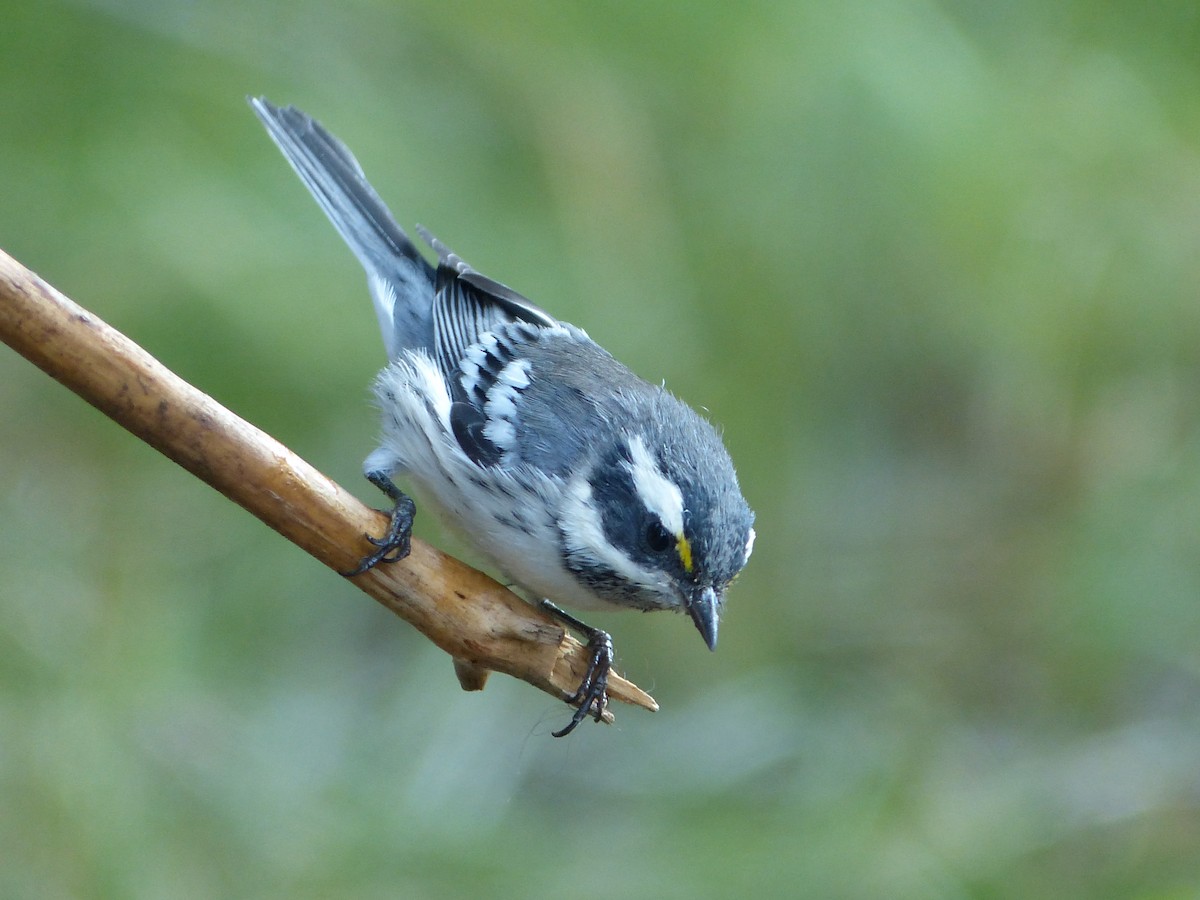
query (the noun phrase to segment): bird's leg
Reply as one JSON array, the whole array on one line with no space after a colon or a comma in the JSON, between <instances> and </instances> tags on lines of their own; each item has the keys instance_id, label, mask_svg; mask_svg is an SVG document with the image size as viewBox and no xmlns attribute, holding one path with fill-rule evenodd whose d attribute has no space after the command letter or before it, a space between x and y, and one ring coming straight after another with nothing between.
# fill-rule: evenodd
<instances>
[{"instance_id":1,"label":"bird's leg","mask_svg":"<svg viewBox=\"0 0 1200 900\"><path fill-rule=\"evenodd\" d=\"M378 548L363 558L355 568L342 574L348 577L359 575L379 564L394 562L404 558L410 553L411 533L416 510L414 502L397 487L385 471L376 470L365 473L368 480L386 494L394 503L388 529L383 538L377 539L368 534L365 538Z\"/></svg>"},{"instance_id":2,"label":"bird's leg","mask_svg":"<svg viewBox=\"0 0 1200 900\"><path fill-rule=\"evenodd\" d=\"M587 645L591 653L590 661L579 687L567 702L578 707L575 712L570 723L560 731L552 732L554 737L568 736L587 716L592 715L596 721L600 722L608 702L607 691L607 680L612 667L614 652L611 636L606 632L587 625L548 600L542 600L543 608L564 624L587 636Z\"/></svg>"}]
</instances>

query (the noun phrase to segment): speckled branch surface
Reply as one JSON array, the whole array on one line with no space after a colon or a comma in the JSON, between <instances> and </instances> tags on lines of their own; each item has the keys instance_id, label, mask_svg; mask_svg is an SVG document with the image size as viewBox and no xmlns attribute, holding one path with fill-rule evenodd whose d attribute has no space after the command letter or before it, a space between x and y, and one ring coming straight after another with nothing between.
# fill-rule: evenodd
<instances>
[{"instance_id":1,"label":"speckled branch surface","mask_svg":"<svg viewBox=\"0 0 1200 900\"><path fill-rule=\"evenodd\" d=\"M66 297L0 250L0 339L115 421L238 504L336 572L350 570L371 548L363 534L383 534L388 517L371 509L278 442L174 374L135 343ZM489 671L499 671L521 679L562 700L575 693L590 657L585 647L539 608L529 605L490 578L414 538L410 556L400 563L381 565L351 579L360 589L410 623L452 657L463 689L481 690ZM654 698L614 673L608 683L609 697L655 710Z\"/></svg>"}]
</instances>

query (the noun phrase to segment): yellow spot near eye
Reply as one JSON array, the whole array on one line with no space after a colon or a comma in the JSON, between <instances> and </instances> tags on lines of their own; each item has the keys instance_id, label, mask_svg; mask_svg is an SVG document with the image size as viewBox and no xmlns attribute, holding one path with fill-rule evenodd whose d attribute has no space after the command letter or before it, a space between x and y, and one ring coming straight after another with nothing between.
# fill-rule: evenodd
<instances>
[{"instance_id":1,"label":"yellow spot near eye","mask_svg":"<svg viewBox=\"0 0 1200 900\"><path fill-rule=\"evenodd\" d=\"M692 573L693 569L693 562L692 551L689 540L681 533L677 538L677 549L678 555L685 572Z\"/></svg>"}]
</instances>

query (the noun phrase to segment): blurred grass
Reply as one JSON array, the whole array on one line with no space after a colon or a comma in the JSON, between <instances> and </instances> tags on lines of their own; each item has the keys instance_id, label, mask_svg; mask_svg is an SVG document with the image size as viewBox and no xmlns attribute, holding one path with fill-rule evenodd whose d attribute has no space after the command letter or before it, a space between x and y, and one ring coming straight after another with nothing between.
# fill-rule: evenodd
<instances>
[{"instance_id":1,"label":"blurred grass","mask_svg":"<svg viewBox=\"0 0 1200 900\"><path fill-rule=\"evenodd\" d=\"M0 888L2 896L549 896L581 890L635 897L1182 897L1200 894L1200 304L1199 12L1193 4L765 3L657 8L627 4L262 3L76 2L0 6L7 38L0 59L0 246L339 480L353 486L376 430L366 388L383 355L359 271L243 105L249 92L300 105L346 139L404 226L420 220L475 265L579 324L650 380L660 378L723 425L758 520L757 555L734 592L715 656L675 617L608 616L625 670L665 705L656 717L619 709L618 725L552 741L565 710L500 677L480 696L458 692L447 661L394 619L11 354L0 352Z\"/></svg>"}]
</instances>

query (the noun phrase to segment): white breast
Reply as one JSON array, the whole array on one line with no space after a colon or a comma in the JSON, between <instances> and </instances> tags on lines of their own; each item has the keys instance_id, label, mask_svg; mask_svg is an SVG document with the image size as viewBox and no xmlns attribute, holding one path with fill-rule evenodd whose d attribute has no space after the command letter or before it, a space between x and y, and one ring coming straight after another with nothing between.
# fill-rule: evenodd
<instances>
[{"instance_id":1,"label":"white breast","mask_svg":"<svg viewBox=\"0 0 1200 900\"><path fill-rule=\"evenodd\" d=\"M386 470L407 478L422 510L432 512L533 599L545 598L581 609L612 608L610 604L580 584L562 564L557 520L565 489L563 481L522 465L512 472L479 467L460 449L449 425L450 394L434 362L422 353L411 353L392 363L378 375L374 388L382 412L383 430L381 445L368 459L367 467Z\"/></svg>"}]
</instances>

